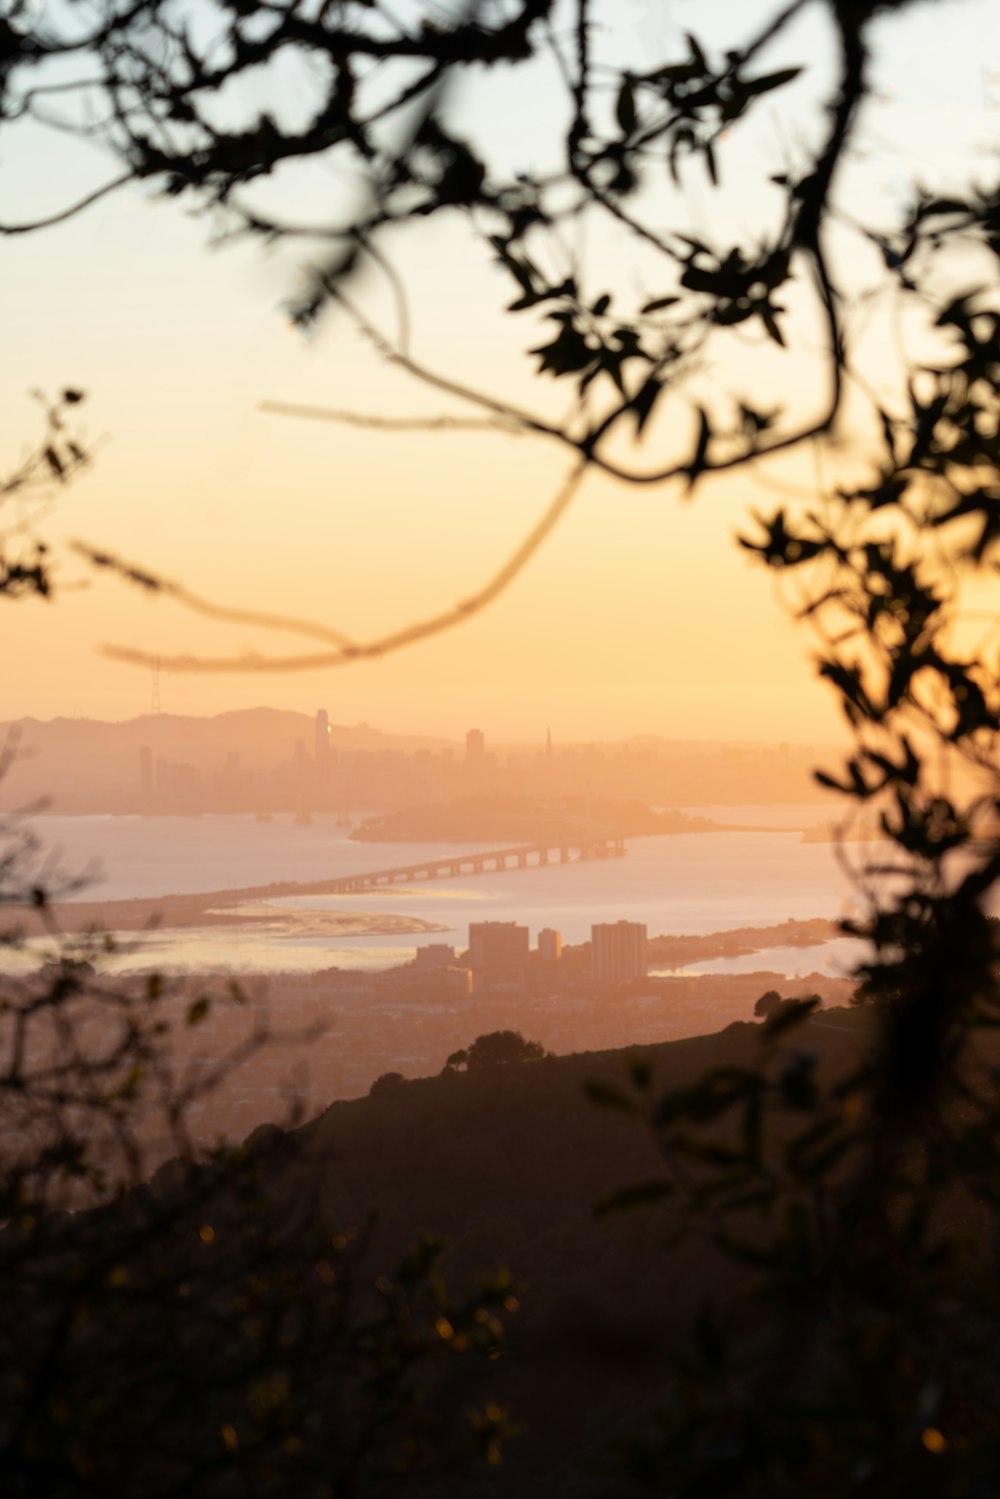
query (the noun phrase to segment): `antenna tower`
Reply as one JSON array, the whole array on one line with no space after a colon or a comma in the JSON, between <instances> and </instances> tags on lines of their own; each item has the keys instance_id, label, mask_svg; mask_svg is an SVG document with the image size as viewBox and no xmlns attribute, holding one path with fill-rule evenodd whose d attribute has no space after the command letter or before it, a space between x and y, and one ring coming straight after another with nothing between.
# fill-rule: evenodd
<instances>
[{"instance_id":1,"label":"antenna tower","mask_svg":"<svg viewBox=\"0 0 1000 1499\"><path fill-rule=\"evenodd\" d=\"M154 660L152 671L151 710L153 715L161 714L160 679L160 661L158 655Z\"/></svg>"}]
</instances>

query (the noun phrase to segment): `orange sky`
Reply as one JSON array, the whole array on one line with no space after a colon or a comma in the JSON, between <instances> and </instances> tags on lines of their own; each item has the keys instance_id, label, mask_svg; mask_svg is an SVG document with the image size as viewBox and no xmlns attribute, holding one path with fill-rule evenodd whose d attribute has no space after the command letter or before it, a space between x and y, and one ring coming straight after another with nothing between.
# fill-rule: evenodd
<instances>
[{"instance_id":1,"label":"orange sky","mask_svg":"<svg viewBox=\"0 0 1000 1499\"><path fill-rule=\"evenodd\" d=\"M0 468L9 466L34 432L28 389L77 384L91 392L83 421L98 454L91 473L62 497L45 527L51 535L82 537L226 602L313 617L363 637L454 602L478 588L536 518L566 470L564 456L531 439L481 435L385 436L265 415L257 407L263 398L399 413L438 411L444 405L385 367L339 316L330 317L308 340L290 329L280 310L297 257L268 257L256 247L206 251L207 224L136 194L113 199L58 230L1 244L0 312L5 356L0 374ZM810 637L790 625L771 579L737 550L730 539L751 505L773 500L761 474L702 487L690 504L672 490L628 490L592 475L554 539L500 601L457 631L380 661L295 675L165 676L160 685L164 710L193 714L264 703L310 710L325 705L334 720L457 735L475 721L494 739L538 738L548 725L564 741L652 731L680 738L828 740L838 731L828 693L813 682ZM214 625L67 564L66 590L53 607L28 602L6 612L9 647L0 657L0 716L75 714L122 719L149 710L150 674L100 657L101 640L138 644L164 654L284 647L248 630ZM415 291L416 346L439 367L528 401L534 399L520 351L537 341L535 325L499 318L506 287L454 230L428 232L402 252ZM982 42L955 65L966 70L937 101L918 77L894 102L907 145L905 160L856 166L862 195L920 159L930 169L949 158L949 140L997 139L998 125L977 103ZM82 149L61 141L0 172L5 202L43 206L83 170ZM809 482L813 468L804 458L770 474ZM991 6L967 5L969 26L997 18ZM797 379L813 379L816 363L802 350Z\"/></svg>"}]
</instances>

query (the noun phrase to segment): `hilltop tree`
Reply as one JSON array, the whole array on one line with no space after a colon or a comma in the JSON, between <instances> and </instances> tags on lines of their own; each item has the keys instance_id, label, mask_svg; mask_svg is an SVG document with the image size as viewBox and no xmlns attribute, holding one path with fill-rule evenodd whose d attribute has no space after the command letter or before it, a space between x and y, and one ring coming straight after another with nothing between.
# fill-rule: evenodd
<instances>
[{"instance_id":1,"label":"hilltop tree","mask_svg":"<svg viewBox=\"0 0 1000 1499\"><path fill-rule=\"evenodd\" d=\"M397 1071L388 1071L375 1078L369 1089L369 1095L373 1097L387 1096L397 1092L405 1086L407 1080L403 1074Z\"/></svg>"},{"instance_id":2,"label":"hilltop tree","mask_svg":"<svg viewBox=\"0 0 1000 1499\"><path fill-rule=\"evenodd\" d=\"M456 1050L448 1058L443 1070L445 1074L461 1071L477 1072L544 1059L546 1052L540 1043L526 1040L519 1031L502 1030L478 1036L469 1048Z\"/></svg>"},{"instance_id":3,"label":"hilltop tree","mask_svg":"<svg viewBox=\"0 0 1000 1499\"><path fill-rule=\"evenodd\" d=\"M753 1012L755 1017L767 1019L778 1009L782 1002L781 996L777 990L768 990L760 996L755 1003Z\"/></svg>"}]
</instances>

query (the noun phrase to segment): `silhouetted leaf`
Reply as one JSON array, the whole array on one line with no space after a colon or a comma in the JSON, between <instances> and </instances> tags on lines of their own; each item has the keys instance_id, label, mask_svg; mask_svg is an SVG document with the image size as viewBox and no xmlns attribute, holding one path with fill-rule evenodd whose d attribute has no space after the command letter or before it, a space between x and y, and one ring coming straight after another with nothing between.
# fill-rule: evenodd
<instances>
[{"instance_id":1,"label":"silhouetted leaf","mask_svg":"<svg viewBox=\"0 0 1000 1499\"><path fill-rule=\"evenodd\" d=\"M647 423L662 389L662 384L658 378L650 375L632 401L632 409L635 414L637 435L641 435Z\"/></svg>"},{"instance_id":2,"label":"silhouetted leaf","mask_svg":"<svg viewBox=\"0 0 1000 1499\"><path fill-rule=\"evenodd\" d=\"M616 103L616 118L623 135L628 136L634 132L637 123L634 88L632 81L627 75L621 84Z\"/></svg>"},{"instance_id":3,"label":"silhouetted leaf","mask_svg":"<svg viewBox=\"0 0 1000 1499\"><path fill-rule=\"evenodd\" d=\"M801 74L802 68L797 66L778 70L768 75L761 75L753 79L742 78L739 85L747 95L755 97L783 86L791 82Z\"/></svg>"},{"instance_id":4,"label":"silhouetted leaf","mask_svg":"<svg viewBox=\"0 0 1000 1499\"><path fill-rule=\"evenodd\" d=\"M688 477L688 490L693 489L699 477L706 469L708 448L712 433L708 416L704 409L698 407L699 425L694 454L686 470Z\"/></svg>"}]
</instances>

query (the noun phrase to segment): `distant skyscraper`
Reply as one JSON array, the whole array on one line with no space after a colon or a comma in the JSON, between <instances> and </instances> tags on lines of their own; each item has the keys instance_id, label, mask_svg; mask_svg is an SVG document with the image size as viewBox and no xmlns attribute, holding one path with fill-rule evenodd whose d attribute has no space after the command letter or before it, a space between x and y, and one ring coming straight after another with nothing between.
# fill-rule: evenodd
<instances>
[{"instance_id":1,"label":"distant skyscraper","mask_svg":"<svg viewBox=\"0 0 1000 1499\"><path fill-rule=\"evenodd\" d=\"M329 789L333 778L333 768L336 758L331 742L331 731L326 710L317 710L314 725L314 763L315 785L318 790L325 791Z\"/></svg>"},{"instance_id":2,"label":"distant skyscraper","mask_svg":"<svg viewBox=\"0 0 1000 1499\"><path fill-rule=\"evenodd\" d=\"M528 964L530 935L528 927L512 922L487 922L471 923L469 927L469 963L474 972L494 971L507 973L522 972Z\"/></svg>"},{"instance_id":3,"label":"distant skyscraper","mask_svg":"<svg viewBox=\"0 0 1000 1499\"><path fill-rule=\"evenodd\" d=\"M441 943L430 943L416 950L414 961L414 966L421 970L434 970L445 969L456 966L457 958L454 946Z\"/></svg>"},{"instance_id":4,"label":"distant skyscraper","mask_svg":"<svg viewBox=\"0 0 1000 1499\"><path fill-rule=\"evenodd\" d=\"M330 727L326 710L321 709L315 714L314 735L314 757L317 765L325 764L330 752Z\"/></svg>"},{"instance_id":5,"label":"distant skyscraper","mask_svg":"<svg viewBox=\"0 0 1000 1499\"><path fill-rule=\"evenodd\" d=\"M538 955L544 961L558 961L562 954L562 940L561 933L557 930L545 928L540 930L538 934Z\"/></svg>"},{"instance_id":6,"label":"distant skyscraper","mask_svg":"<svg viewBox=\"0 0 1000 1499\"><path fill-rule=\"evenodd\" d=\"M622 920L616 923L596 924L591 928L591 960L593 978L606 982L619 982L645 977L647 965L647 927L643 924Z\"/></svg>"},{"instance_id":7,"label":"distant skyscraper","mask_svg":"<svg viewBox=\"0 0 1000 1499\"><path fill-rule=\"evenodd\" d=\"M485 735L480 729L470 729L466 735L466 763L481 763L485 756Z\"/></svg>"},{"instance_id":8,"label":"distant skyscraper","mask_svg":"<svg viewBox=\"0 0 1000 1499\"><path fill-rule=\"evenodd\" d=\"M547 731L545 754L547 760L551 760L553 757L553 751L551 731L550 727Z\"/></svg>"}]
</instances>

